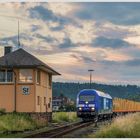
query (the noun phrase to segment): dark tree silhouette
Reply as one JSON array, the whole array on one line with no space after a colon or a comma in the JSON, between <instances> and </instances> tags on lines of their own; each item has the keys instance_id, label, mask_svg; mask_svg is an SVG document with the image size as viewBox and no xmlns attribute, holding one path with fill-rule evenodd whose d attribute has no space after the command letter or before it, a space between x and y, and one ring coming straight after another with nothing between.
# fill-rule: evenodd
<instances>
[{"instance_id":1,"label":"dark tree silhouette","mask_svg":"<svg viewBox=\"0 0 140 140\"><path fill-rule=\"evenodd\" d=\"M95 89L105 92L109 94L114 98L115 97L124 98L137 101L140 101L140 87L139 87L135 85L109 85L93 83L92 82L91 86L94 90ZM54 82L53 85L53 96L60 96L62 94L67 97L73 99L75 102L76 100L76 98L79 91L83 89L87 89L90 88L90 84L88 83L68 83Z\"/></svg>"}]
</instances>

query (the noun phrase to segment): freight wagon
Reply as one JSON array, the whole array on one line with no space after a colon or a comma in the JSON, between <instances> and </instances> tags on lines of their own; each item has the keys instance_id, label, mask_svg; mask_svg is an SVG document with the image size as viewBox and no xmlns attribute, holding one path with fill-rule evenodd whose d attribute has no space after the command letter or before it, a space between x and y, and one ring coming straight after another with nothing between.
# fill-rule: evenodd
<instances>
[{"instance_id":1,"label":"freight wagon","mask_svg":"<svg viewBox=\"0 0 140 140\"><path fill-rule=\"evenodd\" d=\"M135 112L139 112L140 110L140 102L137 102L130 100L118 98L114 98L113 101L113 112L116 113L124 113Z\"/></svg>"}]
</instances>

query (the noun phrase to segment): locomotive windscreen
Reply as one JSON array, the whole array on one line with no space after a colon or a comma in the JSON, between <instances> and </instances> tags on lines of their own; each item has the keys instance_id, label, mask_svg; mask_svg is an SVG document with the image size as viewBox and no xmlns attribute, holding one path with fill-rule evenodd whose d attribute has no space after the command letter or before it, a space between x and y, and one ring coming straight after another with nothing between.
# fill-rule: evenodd
<instances>
[{"instance_id":1,"label":"locomotive windscreen","mask_svg":"<svg viewBox=\"0 0 140 140\"><path fill-rule=\"evenodd\" d=\"M80 95L79 100L82 101L94 101L95 96L93 95Z\"/></svg>"}]
</instances>

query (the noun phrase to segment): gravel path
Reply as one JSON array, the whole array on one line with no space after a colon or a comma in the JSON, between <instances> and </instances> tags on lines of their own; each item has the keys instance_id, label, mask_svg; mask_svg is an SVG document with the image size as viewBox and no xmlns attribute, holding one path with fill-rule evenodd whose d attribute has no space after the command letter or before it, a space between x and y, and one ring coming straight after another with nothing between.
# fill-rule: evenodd
<instances>
[{"instance_id":1,"label":"gravel path","mask_svg":"<svg viewBox=\"0 0 140 140\"><path fill-rule=\"evenodd\" d=\"M63 138L88 138L86 137L90 134L93 134L99 130L103 125L107 125L107 123L103 124L100 124L96 127L95 128L95 124L89 126L85 128L80 129L75 131L63 136Z\"/></svg>"}]
</instances>

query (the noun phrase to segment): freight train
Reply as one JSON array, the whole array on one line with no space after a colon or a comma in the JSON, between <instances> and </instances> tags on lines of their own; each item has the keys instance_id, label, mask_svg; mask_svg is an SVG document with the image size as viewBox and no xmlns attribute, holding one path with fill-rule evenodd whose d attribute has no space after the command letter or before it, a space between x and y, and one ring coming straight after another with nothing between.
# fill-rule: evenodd
<instances>
[{"instance_id":1,"label":"freight train","mask_svg":"<svg viewBox=\"0 0 140 140\"><path fill-rule=\"evenodd\" d=\"M140 102L136 102L124 99L114 98L113 100L112 98L109 94L105 93L104 92L93 89L84 89L79 92L77 96L77 106L76 104L77 110L77 116L81 118L85 121L89 120L94 119L94 121L98 121L99 119L108 118L112 118L115 114L115 116L122 113L137 112L139 112L140 110Z\"/></svg>"}]
</instances>

